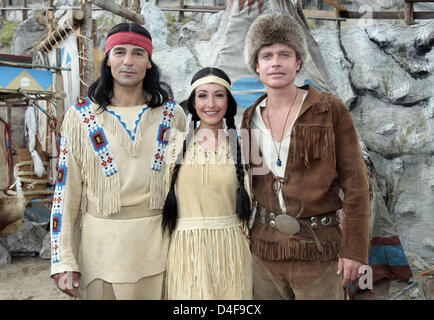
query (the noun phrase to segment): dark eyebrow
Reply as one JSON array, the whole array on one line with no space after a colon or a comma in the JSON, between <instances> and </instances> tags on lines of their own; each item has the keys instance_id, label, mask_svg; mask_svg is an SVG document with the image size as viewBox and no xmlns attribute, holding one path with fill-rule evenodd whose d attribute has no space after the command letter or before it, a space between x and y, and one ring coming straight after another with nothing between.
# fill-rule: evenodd
<instances>
[{"instance_id":1,"label":"dark eyebrow","mask_svg":"<svg viewBox=\"0 0 434 320\"><path fill-rule=\"evenodd\" d=\"M147 51L145 49L140 47L137 47L132 49L133 52L143 52ZM126 51L126 48L121 46L117 46L119 47L115 47L113 50L117 52L120 51Z\"/></svg>"},{"instance_id":2,"label":"dark eyebrow","mask_svg":"<svg viewBox=\"0 0 434 320\"><path fill-rule=\"evenodd\" d=\"M223 89L219 89L215 91L213 92L215 93L223 93L226 91ZM198 93L202 92L204 93L208 93L208 91L204 89L202 89L198 91Z\"/></svg>"},{"instance_id":3,"label":"dark eyebrow","mask_svg":"<svg viewBox=\"0 0 434 320\"><path fill-rule=\"evenodd\" d=\"M143 52L147 51L143 48L137 47L139 48L134 48L133 51L136 52Z\"/></svg>"}]
</instances>

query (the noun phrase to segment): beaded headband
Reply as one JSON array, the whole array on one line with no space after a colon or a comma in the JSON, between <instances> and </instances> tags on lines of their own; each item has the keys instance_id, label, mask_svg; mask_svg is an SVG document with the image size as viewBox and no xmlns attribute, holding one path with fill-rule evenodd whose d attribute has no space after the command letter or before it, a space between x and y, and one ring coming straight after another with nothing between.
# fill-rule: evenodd
<instances>
[{"instance_id":1,"label":"beaded headband","mask_svg":"<svg viewBox=\"0 0 434 320\"><path fill-rule=\"evenodd\" d=\"M212 83L214 83L222 85L228 89L229 90L231 90L231 85L225 80L221 78L216 76L211 75L199 79L194 82L191 86L191 92L197 88L199 86L203 84Z\"/></svg>"}]
</instances>

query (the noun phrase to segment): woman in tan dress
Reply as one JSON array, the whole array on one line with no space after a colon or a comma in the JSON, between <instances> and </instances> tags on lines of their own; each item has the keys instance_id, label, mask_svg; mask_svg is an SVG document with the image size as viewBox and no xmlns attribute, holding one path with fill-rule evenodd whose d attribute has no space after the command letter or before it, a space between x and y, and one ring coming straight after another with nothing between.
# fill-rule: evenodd
<instances>
[{"instance_id":1,"label":"woman in tan dress","mask_svg":"<svg viewBox=\"0 0 434 320\"><path fill-rule=\"evenodd\" d=\"M250 216L250 199L246 190L245 175L241 161L241 153L234 122L236 111L236 103L230 91L230 79L222 70L215 68L206 68L199 71L192 79L191 94L187 103L193 124L186 138L182 135L172 135L168 155L173 157L168 166L168 175L171 182L169 191L163 211L163 228L172 233L167 264L166 285L166 298L171 299L252 299L252 259L246 232L246 224ZM222 129L225 117L227 130ZM200 120L200 126L196 129L196 122Z\"/></svg>"}]
</instances>

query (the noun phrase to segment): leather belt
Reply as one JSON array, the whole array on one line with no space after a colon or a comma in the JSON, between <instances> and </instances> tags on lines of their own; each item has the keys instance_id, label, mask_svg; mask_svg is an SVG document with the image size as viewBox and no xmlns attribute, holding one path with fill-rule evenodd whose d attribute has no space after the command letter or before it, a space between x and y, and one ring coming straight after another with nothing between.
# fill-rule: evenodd
<instances>
[{"instance_id":1,"label":"leather belt","mask_svg":"<svg viewBox=\"0 0 434 320\"><path fill-rule=\"evenodd\" d=\"M334 211L311 217L298 219L286 214L276 213L262 207L261 207L258 202L256 208L259 215L258 220L270 228L275 229L285 234L292 235L298 234L297 235L314 238L316 244L319 251L322 252L322 247L319 240L316 235L314 230L334 226L339 224L339 222L336 211Z\"/></svg>"}]
</instances>

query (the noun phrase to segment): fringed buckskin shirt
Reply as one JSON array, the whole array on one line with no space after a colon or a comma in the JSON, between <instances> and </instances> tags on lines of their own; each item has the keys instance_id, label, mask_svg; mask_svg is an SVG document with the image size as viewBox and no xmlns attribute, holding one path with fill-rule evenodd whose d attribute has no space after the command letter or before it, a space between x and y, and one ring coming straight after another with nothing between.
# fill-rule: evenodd
<instances>
[{"instance_id":1,"label":"fringed buckskin shirt","mask_svg":"<svg viewBox=\"0 0 434 320\"><path fill-rule=\"evenodd\" d=\"M118 107L108 106L105 111L98 110L99 106L84 98L68 109L63 121L58 174L53 204L51 222L52 259L51 274L67 271L81 272L80 286L85 287L95 279L101 279L110 283L130 283L165 271L169 240L168 234L163 234L161 226L162 214L165 197L164 175L159 160L163 156L162 147L164 140L169 138L162 134L167 118L172 118L171 129L185 130L185 114L179 105L171 101L160 107L151 108L146 105L126 107ZM161 170L153 170L154 164Z\"/></svg>"},{"instance_id":2,"label":"fringed buckskin shirt","mask_svg":"<svg viewBox=\"0 0 434 320\"><path fill-rule=\"evenodd\" d=\"M315 230L324 250L320 253L311 239L297 235L287 235L264 225L256 219L251 230L251 249L254 254L263 259L273 261L284 261L295 259L306 261L330 261L339 257L351 259L364 263L368 263L370 219L370 198L367 171L362 156L357 134L350 113L341 101L330 94L320 91L309 85L301 88L309 92L292 127L290 144L284 177L286 181L282 186L283 197L286 205L286 213L296 218L308 218L344 208L345 216L342 233L336 227L320 228ZM250 124L256 108L267 95L262 95L244 114L240 128L247 129L249 143L243 142L244 153L249 148L248 155L249 167L252 172L252 190L256 201L263 207L277 213L281 212L278 197L272 186L273 176L269 169L264 171L265 162L261 160L262 151L258 149L258 144L251 132ZM344 191L344 201L339 198L340 190ZM259 154L258 159L254 159L254 153ZM263 174L254 174L258 170Z\"/></svg>"}]
</instances>

